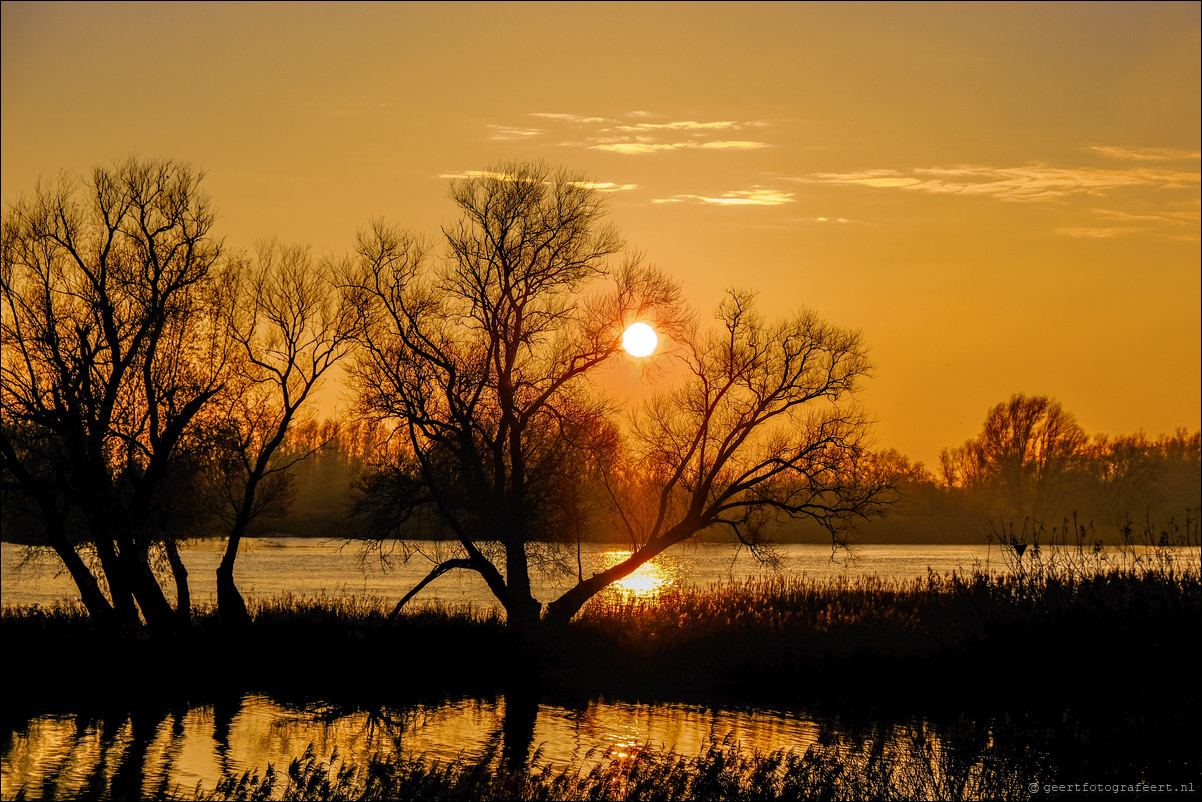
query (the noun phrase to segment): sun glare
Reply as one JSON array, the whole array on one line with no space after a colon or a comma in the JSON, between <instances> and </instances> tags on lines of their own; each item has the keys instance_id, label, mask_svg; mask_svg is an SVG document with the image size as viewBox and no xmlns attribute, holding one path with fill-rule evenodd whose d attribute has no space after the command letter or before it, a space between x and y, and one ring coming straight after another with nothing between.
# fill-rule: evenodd
<instances>
[{"instance_id":1,"label":"sun glare","mask_svg":"<svg viewBox=\"0 0 1202 802\"><path fill-rule=\"evenodd\" d=\"M671 578L657 560L653 560L644 564L627 576L613 583L613 590L626 597L653 597L666 586L671 583ZM631 552L616 551L605 554L606 562L610 566L614 565L629 556Z\"/></svg>"},{"instance_id":2,"label":"sun glare","mask_svg":"<svg viewBox=\"0 0 1202 802\"><path fill-rule=\"evenodd\" d=\"M622 346L631 355L637 357L645 357L650 355L656 348L658 340L655 330L645 322L636 322L627 328L622 336Z\"/></svg>"}]
</instances>

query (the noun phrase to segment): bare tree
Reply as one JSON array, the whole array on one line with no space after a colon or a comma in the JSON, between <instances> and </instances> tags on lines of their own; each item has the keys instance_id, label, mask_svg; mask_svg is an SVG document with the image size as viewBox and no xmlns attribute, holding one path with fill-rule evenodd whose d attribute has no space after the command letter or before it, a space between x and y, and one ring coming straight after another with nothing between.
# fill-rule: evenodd
<instances>
[{"instance_id":1,"label":"bare tree","mask_svg":"<svg viewBox=\"0 0 1202 802\"><path fill-rule=\"evenodd\" d=\"M749 294L733 293L719 311L720 332L703 335L684 311L675 284L634 260L609 268L622 243L602 221L603 201L583 178L529 164L514 164L452 183L451 195L463 214L459 224L445 230L449 256L438 263L422 241L379 223L360 238L355 267L347 273L366 315L355 373L363 411L393 423L400 442L394 461L369 481L373 500L386 499L394 522L429 509L453 537L460 554L441 561L401 603L449 569L477 571L506 609L510 625L525 633L539 621L542 605L531 594L530 572L548 542L572 542L588 509L581 485L594 476L623 520L635 551L626 561L586 579L578 563L578 584L547 607L543 622L568 621L593 594L668 548L715 524L726 526L763 555L767 524L779 513L820 519L838 539L850 518L875 511L885 485L859 462L867 420L851 400L869 366L859 336L824 324L809 312L772 327L756 316ZM689 379L682 388L646 407L623 446L613 412L587 380L619 350L622 329L643 317L686 347L681 360Z\"/></svg>"},{"instance_id":2,"label":"bare tree","mask_svg":"<svg viewBox=\"0 0 1202 802\"><path fill-rule=\"evenodd\" d=\"M851 521L877 513L890 497L890 474L865 449L868 422L854 398L870 367L860 335L827 324L808 311L771 326L758 316L750 293L732 291L718 310L716 331L690 333L682 360L686 377L682 387L652 400L636 416L629 440L629 453L605 474L613 507L634 548L630 557L580 582L547 606L546 619L567 622L595 593L626 576L668 548L714 526L725 527L757 555L770 560L770 525L782 515L815 519L826 526L836 544L841 544Z\"/></svg>"},{"instance_id":3,"label":"bare tree","mask_svg":"<svg viewBox=\"0 0 1202 802\"><path fill-rule=\"evenodd\" d=\"M591 374L619 351L623 325L650 315L667 328L680 325L677 285L632 258L612 269L623 243L612 227L603 223L604 198L584 178L538 164L511 164L452 183L451 196L461 213L459 223L444 230L448 256L436 261L418 239L379 223L360 237L351 283L366 313L356 374L361 406L368 415L394 422L406 465L392 473L398 510L430 509L457 542L459 555L437 564L423 585L452 568L477 571L506 609L511 626L526 631L539 619L540 606L531 593L530 568L550 542L566 540L562 487L570 480L574 455L586 447L592 421L607 417L607 406L589 384Z\"/></svg>"},{"instance_id":4,"label":"bare tree","mask_svg":"<svg viewBox=\"0 0 1202 802\"><path fill-rule=\"evenodd\" d=\"M222 489L230 527L225 552L216 572L219 615L226 624L243 625L249 622L249 614L232 575L240 543L252 521L265 514L282 514L289 498L289 470L321 448L320 443L297 452L283 449L287 435L328 370L348 353L355 326L353 308L341 302L329 267L315 265L307 248L270 242L259 246L257 264L235 259L225 268L223 285L231 310L230 335L233 345L229 389L218 411L220 438Z\"/></svg>"},{"instance_id":5,"label":"bare tree","mask_svg":"<svg viewBox=\"0 0 1202 802\"><path fill-rule=\"evenodd\" d=\"M151 626L170 626L175 616L153 573L150 556L155 545L166 547L182 598L186 598L186 574L174 548L174 534L164 535L160 523L171 515L163 494L189 466L186 457L198 413L221 388L224 352L214 344L220 316L209 282L222 245L211 236L214 213L200 186L202 176L184 164L131 159L117 166L96 168L86 185L64 178L15 203L4 215L0 289L3 349L0 364L0 449L4 470L39 507L48 544L60 555L94 617L139 622L139 612ZM80 553L94 548L112 601L106 598Z\"/></svg>"}]
</instances>

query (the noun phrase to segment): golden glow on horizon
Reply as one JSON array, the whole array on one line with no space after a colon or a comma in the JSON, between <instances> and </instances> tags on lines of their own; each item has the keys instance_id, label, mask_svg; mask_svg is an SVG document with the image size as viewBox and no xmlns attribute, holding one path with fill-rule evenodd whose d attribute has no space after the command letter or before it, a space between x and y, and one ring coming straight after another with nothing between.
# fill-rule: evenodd
<instances>
[{"instance_id":1,"label":"golden glow on horizon","mask_svg":"<svg viewBox=\"0 0 1202 802\"><path fill-rule=\"evenodd\" d=\"M657 334L651 326L644 322L636 322L627 328L622 336L622 347L630 354L635 357L645 357L651 355L657 347L658 341Z\"/></svg>"},{"instance_id":2,"label":"golden glow on horizon","mask_svg":"<svg viewBox=\"0 0 1202 802\"><path fill-rule=\"evenodd\" d=\"M1093 434L1198 428L1202 403L1199 270L1199 3L884 4L868 15L859 4L712 4L681 27L681 6L670 4L490 4L465 17L456 4L210 4L200 28L188 4L3 4L3 152L0 164L5 205L63 171L76 176L131 153L193 162L221 215L214 233L232 253L271 237L335 256L354 247L354 233L377 216L433 239L458 214L445 200L448 181L509 160L540 159L584 174L609 205L609 220L632 247L682 283L683 297L704 322L731 284L757 293L768 321L810 308L832 324L862 331L878 370L861 400L874 416L874 440L932 467L941 451L975 435L985 410L1016 392L1054 396ZM568 32L588 28L596 41L625 41L628 55L597 71ZM515 41L539 41L555 76L536 75L509 51ZM349 404L338 377L331 377L311 411L326 418ZM1141 386L1149 376L1165 377L1162 393L1113 393L1114 385ZM647 396L663 386L629 377L632 388ZM191 88L153 105L165 85ZM124 92L113 94L105 81L122 74Z\"/></svg>"}]
</instances>

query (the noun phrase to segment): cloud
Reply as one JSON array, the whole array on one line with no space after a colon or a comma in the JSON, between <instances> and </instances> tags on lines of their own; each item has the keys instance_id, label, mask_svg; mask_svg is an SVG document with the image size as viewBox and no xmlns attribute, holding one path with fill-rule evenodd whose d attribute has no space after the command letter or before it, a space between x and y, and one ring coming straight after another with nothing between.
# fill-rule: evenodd
<instances>
[{"instance_id":1,"label":"cloud","mask_svg":"<svg viewBox=\"0 0 1202 802\"><path fill-rule=\"evenodd\" d=\"M738 140L723 140L700 143L697 147L701 149L733 149L737 150L754 149L771 146L767 143L758 141Z\"/></svg>"},{"instance_id":2,"label":"cloud","mask_svg":"<svg viewBox=\"0 0 1202 802\"><path fill-rule=\"evenodd\" d=\"M663 143L641 141L609 142L587 145L591 149L627 154L645 154L668 151L685 150L745 150L769 147L769 143L740 140L718 140L716 141L683 141Z\"/></svg>"},{"instance_id":3,"label":"cloud","mask_svg":"<svg viewBox=\"0 0 1202 802\"><path fill-rule=\"evenodd\" d=\"M522 139L540 135L544 133L543 129L533 128L523 128L501 125L491 124L487 126L494 131L489 138L493 140L504 141Z\"/></svg>"},{"instance_id":4,"label":"cloud","mask_svg":"<svg viewBox=\"0 0 1202 802\"><path fill-rule=\"evenodd\" d=\"M774 206L790 203L794 201L793 193L785 193L770 189L758 188L751 190L741 190L728 192L715 196L691 194L680 194L667 198L652 199L652 203L669 203L692 202L725 206Z\"/></svg>"},{"instance_id":5,"label":"cloud","mask_svg":"<svg viewBox=\"0 0 1202 802\"><path fill-rule=\"evenodd\" d=\"M469 170L464 171L441 173L437 177L441 179L460 179L486 177L504 180L511 180L512 176L504 173L500 173L492 171Z\"/></svg>"},{"instance_id":6,"label":"cloud","mask_svg":"<svg viewBox=\"0 0 1202 802\"><path fill-rule=\"evenodd\" d=\"M674 150L684 147L684 143L670 144L662 144L638 142L618 142L610 143L587 145L588 148L626 154L643 154Z\"/></svg>"},{"instance_id":7,"label":"cloud","mask_svg":"<svg viewBox=\"0 0 1202 802\"><path fill-rule=\"evenodd\" d=\"M1090 146L1088 150L1111 159L1142 162L1153 161L1178 161L1191 160L1195 161L1202 157L1202 152L1168 148L1132 148L1112 146Z\"/></svg>"},{"instance_id":8,"label":"cloud","mask_svg":"<svg viewBox=\"0 0 1202 802\"><path fill-rule=\"evenodd\" d=\"M527 116L546 121L550 128L559 128L565 135L556 143L561 147L580 147L627 155L644 155L686 150L752 150L771 146L769 142L743 137L721 135L766 127L765 121L710 120L654 120L654 114L644 111L626 113L623 119L592 115L552 112L534 112ZM527 129L520 125L492 125L494 129L519 132Z\"/></svg>"},{"instance_id":9,"label":"cloud","mask_svg":"<svg viewBox=\"0 0 1202 802\"><path fill-rule=\"evenodd\" d=\"M638 188L638 184L618 184L611 182L574 182L574 185L602 192L613 192L631 190Z\"/></svg>"},{"instance_id":10,"label":"cloud","mask_svg":"<svg viewBox=\"0 0 1202 802\"><path fill-rule=\"evenodd\" d=\"M1104 238L1111 238L1140 232L1140 229L1105 227L1064 227L1055 229L1055 233L1070 237L1099 239Z\"/></svg>"},{"instance_id":11,"label":"cloud","mask_svg":"<svg viewBox=\"0 0 1202 802\"><path fill-rule=\"evenodd\" d=\"M692 130L719 130L739 127L740 123L733 121L700 122L694 121L678 121L680 122L656 123L639 123L631 125L619 125L617 130L628 131Z\"/></svg>"},{"instance_id":12,"label":"cloud","mask_svg":"<svg viewBox=\"0 0 1202 802\"><path fill-rule=\"evenodd\" d=\"M465 171L440 173L437 178L457 180L461 179L486 177L503 181L512 181L516 179L513 175L491 171L469 170ZM573 186L577 186L601 192L616 192L636 189L638 184L620 184L612 182L600 182L584 181L582 182L571 182Z\"/></svg>"},{"instance_id":13,"label":"cloud","mask_svg":"<svg viewBox=\"0 0 1202 802\"><path fill-rule=\"evenodd\" d=\"M1119 222L1132 224L1165 223L1183 225L1198 225L1200 218L1199 210L1161 211L1150 213L1140 213L1114 209L1097 208L1090 211L1095 214Z\"/></svg>"},{"instance_id":14,"label":"cloud","mask_svg":"<svg viewBox=\"0 0 1202 802\"><path fill-rule=\"evenodd\" d=\"M1098 208L1090 210L1092 214L1101 219L1100 225L1091 226L1065 227L1056 229L1056 233L1078 238L1110 238L1159 232L1173 239L1195 241L1199 240L1198 227L1201 216L1197 209L1173 211L1141 212L1113 209Z\"/></svg>"},{"instance_id":15,"label":"cloud","mask_svg":"<svg viewBox=\"0 0 1202 802\"><path fill-rule=\"evenodd\" d=\"M603 123L608 124L618 122L610 118L594 116L588 116L564 113L532 112L529 116L571 123L579 125L599 124Z\"/></svg>"},{"instance_id":16,"label":"cloud","mask_svg":"<svg viewBox=\"0 0 1202 802\"><path fill-rule=\"evenodd\" d=\"M1043 201L1077 195L1100 196L1117 189L1138 187L1164 189L1189 188L1199 185L1199 173L1195 171L1141 168L1118 170L1087 168L1063 168L1040 164L1006 168L966 165L951 167L918 168L907 170L877 170L841 173L815 173L800 179L808 182L843 184L929 193L990 197L1007 201Z\"/></svg>"}]
</instances>

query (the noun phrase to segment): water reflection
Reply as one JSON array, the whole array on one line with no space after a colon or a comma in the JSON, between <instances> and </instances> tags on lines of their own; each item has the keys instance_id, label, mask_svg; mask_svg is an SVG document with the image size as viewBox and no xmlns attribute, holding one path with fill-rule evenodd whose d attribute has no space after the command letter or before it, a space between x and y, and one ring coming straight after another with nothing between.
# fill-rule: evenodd
<instances>
[{"instance_id":1,"label":"water reflection","mask_svg":"<svg viewBox=\"0 0 1202 802\"><path fill-rule=\"evenodd\" d=\"M439 762L497 760L514 768L537 753L540 768L554 772L570 765L586 772L601 763L630 761L645 749L670 750L688 760L716 749L764 755L780 750L794 754L801 796L833 782L834 798L871 798L887 791L900 798L970 799L1025 796L1027 783L1150 775L1177 776L1196 764L1179 732L1151 733L1131 719L1106 723L1079 721L1064 712L1051 716L959 717L936 722L921 719L845 718L766 708L724 708L664 703L647 704L600 699L564 706L514 694L357 710L324 702L289 704L268 696L254 694L211 700L206 704L165 706L90 714L39 716L6 729L0 761L1 797L56 798L72 797L147 798L211 789L221 780L273 764L280 770L310 749L319 760L341 759L361 766L369 756L401 753Z\"/></svg>"},{"instance_id":2,"label":"water reflection","mask_svg":"<svg viewBox=\"0 0 1202 802\"><path fill-rule=\"evenodd\" d=\"M630 756L643 747L673 749L684 755L697 755L715 739L729 738L750 750L794 749L802 753L819 739L817 722L800 714L760 709L720 710L699 706L595 700L573 707L545 704L532 694L512 693L492 699L464 698L439 703L357 710L321 703L290 705L262 695L232 696L201 705L79 715L45 715L26 721L6 733L0 764L0 796L11 799L22 788L28 798L60 798L65 796L160 797L174 790L212 789L218 781L272 764L281 768L310 749L325 761L336 753L342 759L360 763L372 754L406 753L440 761L479 760L496 754L509 767L519 767L537 751L543 763L562 768L570 764L590 767L603 760Z\"/></svg>"},{"instance_id":3,"label":"water reflection","mask_svg":"<svg viewBox=\"0 0 1202 802\"><path fill-rule=\"evenodd\" d=\"M673 572L662 555L646 563L624 578L611 585L610 591L627 599L642 598L652 598L671 586L680 584L681 576L679 571ZM600 570L606 570L631 556L631 551L612 550L599 554Z\"/></svg>"},{"instance_id":4,"label":"water reflection","mask_svg":"<svg viewBox=\"0 0 1202 802\"><path fill-rule=\"evenodd\" d=\"M286 537L257 538L244 542L238 569L240 586L248 596L262 599L285 594L377 597L394 603L429 573L430 564L416 559L384 571L376 561L363 562L359 550L338 541ZM906 581L927 575L928 567L938 574L956 570L1004 568L997 549L986 546L862 546L854 561L843 556L833 561L829 545L786 544L780 547L783 575L821 580L833 577L869 575ZM737 552L728 544L683 544L661 554L610 592L647 594L683 586L699 586L775 575L746 552ZM0 559L5 580L0 589L0 602L17 605L50 604L59 599L78 599L78 591L52 551L42 548L31 551L12 543L0 543ZM225 549L222 540L200 540L184 543L181 549L189 574L195 604L215 601L215 569ZM452 605L471 604L488 609L498 604L485 583L475 572L451 572L424 590L419 599ZM631 553L600 544L586 544L582 557L585 576L613 565ZM535 575L535 597L545 602L562 594L574 580L557 575ZM32 564L24 561L29 555L41 555ZM1198 564L1197 551L1193 550L1190 564Z\"/></svg>"}]
</instances>

